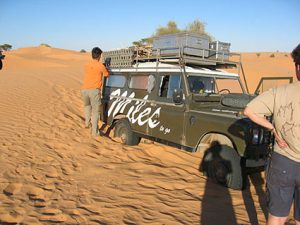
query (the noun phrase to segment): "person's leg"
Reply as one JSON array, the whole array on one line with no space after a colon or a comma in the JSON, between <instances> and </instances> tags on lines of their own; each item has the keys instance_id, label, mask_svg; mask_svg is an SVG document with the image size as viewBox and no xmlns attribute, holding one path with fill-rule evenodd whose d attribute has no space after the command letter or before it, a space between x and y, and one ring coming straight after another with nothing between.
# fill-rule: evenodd
<instances>
[{"instance_id":1,"label":"person's leg","mask_svg":"<svg viewBox=\"0 0 300 225\"><path fill-rule=\"evenodd\" d=\"M92 134L93 136L97 136L99 135L99 131L98 124L100 112L99 114L99 108L101 103L100 94L100 90L96 89L98 90L91 90L90 92L90 96L92 108L92 115L91 119L92 125Z\"/></svg>"},{"instance_id":2,"label":"person's leg","mask_svg":"<svg viewBox=\"0 0 300 225\"><path fill-rule=\"evenodd\" d=\"M294 216L296 224L296 225L300 225L300 186L298 186L295 188L294 205ZM297 178L297 183L295 184L299 185L300 181L300 175L298 175Z\"/></svg>"},{"instance_id":3,"label":"person's leg","mask_svg":"<svg viewBox=\"0 0 300 225\"><path fill-rule=\"evenodd\" d=\"M82 94L84 106L85 122L85 127L89 127L91 118L91 112L92 108L90 98L88 92L88 90L82 90L81 92Z\"/></svg>"},{"instance_id":4,"label":"person's leg","mask_svg":"<svg viewBox=\"0 0 300 225\"><path fill-rule=\"evenodd\" d=\"M273 215L269 213L268 218L267 225L284 225L287 219L287 217L281 217L273 216Z\"/></svg>"},{"instance_id":5,"label":"person's leg","mask_svg":"<svg viewBox=\"0 0 300 225\"><path fill-rule=\"evenodd\" d=\"M277 153L273 153L270 165L267 176L267 199L269 214L267 225L279 225L284 224L290 212L290 209L294 199L295 186L295 182L294 171L295 169L293 161Z\"/></svg>"}]
</instances>

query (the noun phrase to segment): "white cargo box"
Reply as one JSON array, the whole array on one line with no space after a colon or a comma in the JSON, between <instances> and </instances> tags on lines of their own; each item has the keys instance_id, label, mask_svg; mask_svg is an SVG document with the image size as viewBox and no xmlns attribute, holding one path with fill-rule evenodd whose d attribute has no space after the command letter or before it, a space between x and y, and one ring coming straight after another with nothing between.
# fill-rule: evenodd
<instances>
[{"instance_id":1,"label":"white cargo box","mask_svg":"<svg viewBox=\"0 0 300 225\"><path fill-rule=\"evenodd\" d=\"M177 34L165 35L155 38L154 37L153 46L153 54L159 54L158 51L159 51L161 55L172 55L179 54L179 51L183 51L182 53L186 55L198 56L207 58L209 53L209 37L204 35L200 35L187 33L179 33Z\"/></svg>"},{"instance_id":2,"label":"white cargo box","mask_svg":"<svg viewBox=\"0 0 300 225\"><path fill-rule=\"evenodd\" d=\"M230 46L232 44L228 43L219 41L213 41L215 42L211 42L209 46L210 48L209 58L213 59L224 60L229 60Z\"/></svg>"}]
</instances>

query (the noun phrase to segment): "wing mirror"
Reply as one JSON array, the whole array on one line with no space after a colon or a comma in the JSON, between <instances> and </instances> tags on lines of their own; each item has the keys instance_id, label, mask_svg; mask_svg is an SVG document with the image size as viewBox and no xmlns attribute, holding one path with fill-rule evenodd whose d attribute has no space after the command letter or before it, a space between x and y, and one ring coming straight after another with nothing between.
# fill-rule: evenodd
<instances>
[{"instance_id":1,"label":"wing mirror","mask_svg":"<svg viewBox=\"0 0 300 225\"><path fill-rule=\"evenodd\" d=\"M183 90L181 89L174 89L173 94L173 101L176 105L183 104Z\"/></svg>"}]
</instances>

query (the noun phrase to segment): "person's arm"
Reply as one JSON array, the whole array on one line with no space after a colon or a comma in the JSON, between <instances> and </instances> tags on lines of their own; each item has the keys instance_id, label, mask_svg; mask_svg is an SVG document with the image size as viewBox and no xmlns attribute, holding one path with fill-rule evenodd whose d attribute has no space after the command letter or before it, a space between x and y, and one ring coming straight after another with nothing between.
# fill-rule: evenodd
<instances>
[{"instance_id":1,"label":"person's arm","mask_svg":"<svg viewBox=\"0 0 300 225\"><path fill-rule=\"evenodd\" d=\"M251 120L259 125L264 127L270 130L271 132L274 128L275 129L272 123L269 122L265 117L261 117L254 113L251 108L247 106L244 111L244 115L250 118L250 120Z\"/></svg>"},{"instance_id":2,"label":"person's arm","mask_svg":"<svg viewBox=\"0 0 300 225\"><path fill-rule=\"evenodd\" d=\"M109 77L109 72L105 65L101 63L100 64L100 70L103 76L105 77Z\"/></svg>"},{"instance_id":3,"label":"person's arm","mask_svg":"<svg viewBox=\"0 0 300 225\"><path fill-rule=\"evenodd\" d=\"M265 117L261 117L257 115L257 114L252 111L250 107L246 107L244 111L244 115L245 115L251 119L249 120L251 120L259 125L264 127L270 130L274 135L277 143L280 148L284 148L289 146L287 144L285 141L281 136L276 130L272 123L269 122Z\"/></svg>"}]
</instances>

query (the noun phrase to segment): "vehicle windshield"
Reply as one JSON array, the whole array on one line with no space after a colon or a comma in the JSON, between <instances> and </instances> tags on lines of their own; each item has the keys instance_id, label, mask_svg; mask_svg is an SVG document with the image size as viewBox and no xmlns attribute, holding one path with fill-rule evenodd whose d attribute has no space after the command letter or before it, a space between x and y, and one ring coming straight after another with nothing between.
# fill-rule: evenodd
<instances>
[{"instance_id":1,"label":"vehicle windshield","mask_svg":"<svg viewBox=\"0 0 300 225\"><path fill-rule=\"evenodd\" d=\"M191 93L200 94L218 94L239 93L243 93L243 89L240 82L238 78L232 77L208 77L200 75L188 75L188 80L190 91Z\"/></svg>"}]
</instances>

